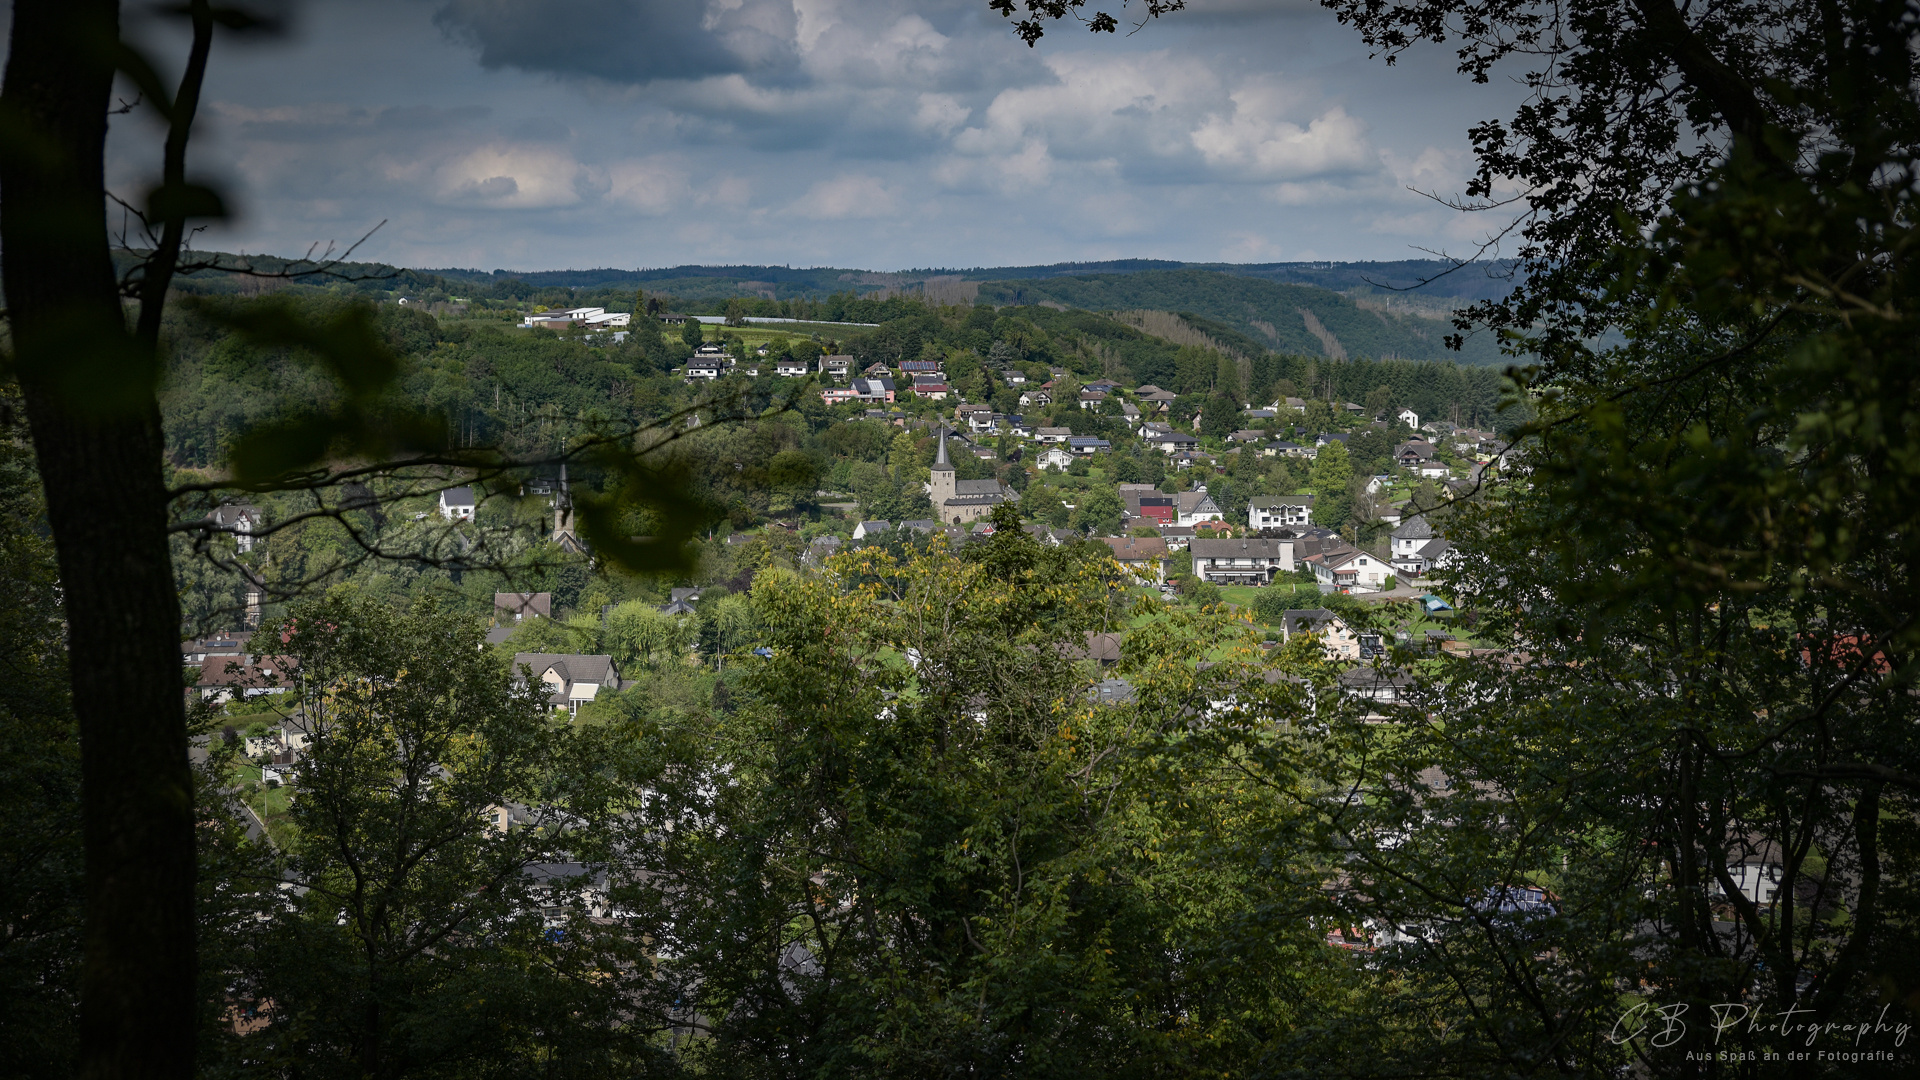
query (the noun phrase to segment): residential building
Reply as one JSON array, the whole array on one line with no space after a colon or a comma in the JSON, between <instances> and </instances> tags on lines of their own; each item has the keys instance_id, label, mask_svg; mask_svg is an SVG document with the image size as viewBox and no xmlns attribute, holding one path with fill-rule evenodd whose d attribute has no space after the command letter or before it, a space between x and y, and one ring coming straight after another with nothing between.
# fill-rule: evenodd
<instances>
[{"instance_id":1,"label":"residential building","mask_svg":"<svg viewBox=\"0 0 1920 1080\"><path fill-rule=\"evenodd\" d=\"M529 677L543 685L547 692L547 703L553 711L566 711L576 717L581 706L596 699L600 692L618 692L623 684L613 660L610 655L518 653L513 658L512 669L516 685L525 685Z\"/></svg>"},{"instance_id":2,"label":"residential building","mask_svg":"<svg viewBox=\"0 0 1920 1080\"><path fill-rule=\"evenodd\" d=\"M447 489L440 493L438 506L440 515L449 521L472 521L476 510L476 502L474 490L469 485Z\"/></svg>"},{"instance_id":3,"label":"residential building","mask_svg":"<svg viewBox=\"0 0 1920 1080\"><path fill-rule=\"evenodd\" d=\"M1306 448L1288 440L1275 440L1264 447L1263 452L1264 456L1284 456L1296 458L1311 458L1315 454L1310 448Z\"/></svg>"},{"instance_id":4,"label":"residential building","mask_svg":"<svg viewBox=\"0 0 1920 1080\"><path fill-rule=\"evenodd\" d=\"M1196 530L1191 526L1183 526L1175 524L1159 525L1157 530L1162 538L1167 542L1171 550L1186 550L1196 535Z\"/></svg>"},{"instance_id":5,"label":"residential building","mask_svg":"<svg viewBox=\"0 0 1920 1080\"><path fill-rule=\"evenodd\" d=\"M896 399L896 389L892 378L866 378L853 381L852 388L859 399L868 402L880 402L893 403Z\"/></svg>"},{"instance_id":6,"label":"residential building","mask_svg":"<svg viewBox=\"0 0 1920 1080\"><path fill-rule=\"evenodd\" d=\"M215 703L287 692L286 682L292 670L298 667L297 658L281 655L263 655L244 652L206 652L199 664L199 672L193 686L202 700Z\"/></svg>"},{"instance_id":7,"label":"residential building","mask_svg":"<svg viewBox=\"0 0 1920 1080\"><path fill-rule=\"evenodd\" d=\"M1049 406L1052 402L1052 395L1050 391L1043 389L1036 389L1023 392L1019 398L1019 405L1024 408Z\"/></svg>"},{"instance_id":8,"label":"residential building","mask_svg":"<svg viewBox=\"0 0 1920 1080\"><path fill-rule=\"evenodd\" d=\"M1129 517L1150 520L1156 527L1175 524L1178 514L1174 496L1161 492L1151 484L1125 483L1118 485L1117 490L1126 506Z\"/></svg>"},{"instance_id":9,"label":"residential building","mask_svg":"<svg viewBox=\"0 0 1920 1080\"><path fill-rule=\"evenodd\" d=\"M1242 429L1231 432L1227 438L1229 442L1239 444L1248 444L1264 442L1267 438L1267 433L1259 430L1251 429Z\"/></svg>"},{"instance_id":10,"label":"residential building","mask_svg":"<svg viewBox=\"0 0 1920 1080\"><path fill-rule=\"evenodd\" d=\"M1203 522L1224 520L1224 515L1220 507L1209 497L1203 487L1192 491L1178 493L1173 496L1176 513L1176 524L1195 526Z\"/></svg>"},{"instance_id":11,"label":"residential building","mask_svg":"<svg viewBox=\"0 0 1920 1080\"><path fill-rule=\"evenodd\" d=\"M1111 450L1111 444L1108 440L1089 436L1069 436L1067 444L1071 452L1077 455L1086 456L1099 452Z\"/></svg>"},{"instance_id":12,"label":"residential building","mask_svg":"<svg viewBox=\"0 0 1920 1080\"><path fill-rule=\"evenodd\" d=\"M861 397L858 391L850 387L829 387L821 391L822 400L829 407L860 401Z\"/></svg>"},{"instance_id":13,"label":"residential building","mask_svg":"<svg viewBox=\"0 0 1920 1080\"><path fill-rule=\"evenodd\" d=\"M901 362L899 369L903 376L910 376L918 374L928 374L936 376L940 376L942 368L940 362L925 360L910 360Z\"/></svg>"},{"instance_id":14,"label":"residential building","mask_svg":"<svg viewBox=\"0 0 1920 1080\"><path fill-rule=\"evenodd\" d=\"M1075 455L1063 445L1050 445L1038 454L1035 460L1037 468L1063 472L1071 465Z\"/></svg>"},{"instance_id":15,"label":"residential building","mask_svg":"<svg viewBox=\"0 0 1920 1080\"><path fill-rule=\"evenodd\" d=\"M1194 574L1203 580L1219 584L1268 585L1278 574L1290 572L1294 569L1293 548L1291 540L1254 538L1240 539L1206 539L1194 537L1189 544Z\"/></svg>"},{"instance_id":16,"label":"residential building","mask_svg":"<svg viewBox=\"0 0 1920 1080\"><path fill-rule=\"evenodd\" d=\"M1171 455L1184 451L1192 451L1198 447L1199 441L1196 436L1170 430L1159 430L1149 433L1143 431L1143 439L1164 453Z\"/></svg>"},{"instance_id":17,"label":"residential building","mask_svg":"<svg viewBox=\"0 0 1920 1080\"><path fill-rule=\"evenodd\" d=\"M551 592L523 593L517 592L509 593L497 592L494 597L494 614L497 621L505 623L517 623L529 618L552 618L552 596Z\"/></svg>"},{"instance_id":18,"label":"residential building","mask_svg":"<svg viewBox=\"0 0 1920 1080\"><path fill-rule=\"evenodd\" d=\"M1413 674L1401 668L1368 664L1348 669L1337 676L1337 681L1343 694L1376 705L1392 705L1406 703L1415 684ZM1376 722L1389 718L1370 708L1362 720Z\"/></svg>"},{"instance_id":19,"label":"residential building","mask_svg":"<svg viewBox=\"0 0 1920 1080\"><path fill-rule=\"evenodd\" d=\"M1250 527L1259 528L1285 527L1309 524L1315 496L1311 495L1289 495L1285 496L1260 496L1249 500L1248 523Z\"/></svg>"},{"instance_id":20,"label":"residential building","mask_svg":"<svg viewBox=\"0 0 1920 1080\"><path fill-rule=\"evenodd\" d=\"M1395 458L1402 466L1413 468L1435 457L1436 451L1432 444L1423 440L1408 440L1395 448L1394 453Z\"/></svg>"},{"instance_id":21,"label":"residential building","mask_svg":"<svg viewBox=\"0 0 1920 1080\"><path fill-rule=\"evenodd\" d=\"M1451 547L1444 537L1432 530L1423 513L1410 514L1390 535L1392 566L1401 573L1411 578L1423 577L1433 570L1443 567L1452 557Z\"/></svg>"},{"instance_id":22,"label":"residential building","mask_svg":"<svg viewBox=\"0 0 1920 1080\"><path fill-rule=\"evenodd\" d=\"M1305 412L1305 403L1304 399L1297 397L1285 397L1283 400L1284 407L1288 410L1296 412Z\"/></svg>"},{"instance_id":23,"label":"residential building","mask_svg":"<svg viewBox=\"0 0 1920 1080\"><path fill-rule=\"evenodd\" d=\"M823 354L818 361L820 373L830 377L837 383L844 384L849 382L853 368L854 361L852 356L843 354Z\"/></svg>"},{"instance_id":24,"label":"residential building","mask_svg":"<svg viewBox=\"0 0 1920 1080\"><path fill-rule=\"evenodd\" d=\"M1417 413L1410 408L1401 408L1396 415L1399 422L1412 429L1416 430L1420 429L1420 419Z\"/></svg>"},{"instance_id":25,"label":"residential building","mask_svg":"<svg viewBox=\"0 0 1920 1080\"><path fill-rule=\"evenodd\" d=\"M778 377L795 378L801 378L806 377L813 373L812 365L808 361L789 357L777 360L773 371Z\"/></svg>"},{"instance_id":26,"label":"residential building","mask_svg":"<svg viewBox=\"0 0 1920 1080\"><path fill-rule=\"evenodd\" d=\"M1011 387L1023 386L1028 380L1025 373L1016 369L1008 369L999 373L1002 384Z\"/></svg>"},{"instance_id":27,"label":"residential building","mask_svg":"<svg viewBox=\"0 0 1920 1080\"><path fill-rule=\"evenodd\" d=\"M251 551L255 541L255 533L263 529L266 523L264 511L251 505L229 504L218 507L209 515L209 519L217 529L226 532L234 537L238 551L243 553Z\"/></svg>"},{"instance_id":28,"label":"residential building","mask_svg":"<svg viewBox=\"0 0 1920 1080\"><path fill-rule=\"evenodd\" d=\"M941 522L962 525L987 516L1001 503L1019 501L1019 494L995 479L958 480L949 456L947 431L942 428L936 459L930 470L930 500Z\"/></svg>"},{"instance_id":29,"label":"residential building","mask_svg":"<svg viewBox=\"0 0 1920 1080\"><path fill-rule=\"evenodd\" d=\"M1050 427L1044 426L1037 429L1035 435L1036 441L1043 443L1055 443L1064 444L1072 436L1071 429L1066 427Z\"/></svg>"},{"instance_id":30,"label":"residential building","mask_svg":"<svg viewBox=\"0 0 1920 1080\"><path fill-rule=\"evenodd\" d=\"M861 540L874 537L883 532L889 531L892 527L891 522L884 520L876 520L872 521L862 521L855 526L852 532L852 539Z\"/></svg>"},{"instance_id":31,"label":"residential building","mask_svg":"<svg viewBox=\"0 0 1920 1080\"><path fill-rule=\"evenodd\" d=\"M690 383L698 381L711 381L719 378L726 368L718 356L701 357L697 356L686 364L682 370L683 378Z\"/></svg>"},{"instance_id":32,"label":"residential building","mask_svg":"<svg viewBox=\"0 0 1920 1080\"><path fill-rule=\"evenodd\" d=\"M1119 537L1115 538L1103 538L1102 542L1112 550L1114 558L1138 580L1158 584L1165 581L1164 565L1169 549L1164 538Z\"/></svg>"},{"instance_id":33,"label":"residential building","mask_svg":"<svg viewBox=\"0 0 1920 1080\"><path fill-rule=\"evenodd\" d=\"M1317 636L1329 659L1355 661L1361 659L1361 645L1359 637L1338 614L1328 609L1297 609L1285 611L1281 621L1282 640L1289 641L1296 635L1307 634Z\"/></svg>"},{"instance_id":34,"label":"residential building","mask_svg":"<svg viewBox=\"0 0 1920 1080\"><path fill-rule=\"evenodd\" d=\"M944 401L951 393L950 389L945 383L924 383L916 382L911 388L913 393L929 400L938 401Z\"/></svg>"},{"instance_id":35,"label":"residential building","mask_svg":"<svg viewBox=\"0 0 1920 1080\"><path fill-rule=\"evenodd\" d=\"M1084 390L1078 394L1079 409L1096 412L1107 397L1107 393L1088 390Z\"/></svg>"},{"instance_id":36,"label":"residential building","mask_svg":"<svg viewBox=\"0 0 1920 1080\"><path fill-rule=\"evenodd\" d=\"M1393 574L1393 565L1367 552L1342 544L1305 557L1300 561L1313 571L1323 592L1363 592L1380 591L1385 588L1385 578Z\"/></svg>"}]
</instances>

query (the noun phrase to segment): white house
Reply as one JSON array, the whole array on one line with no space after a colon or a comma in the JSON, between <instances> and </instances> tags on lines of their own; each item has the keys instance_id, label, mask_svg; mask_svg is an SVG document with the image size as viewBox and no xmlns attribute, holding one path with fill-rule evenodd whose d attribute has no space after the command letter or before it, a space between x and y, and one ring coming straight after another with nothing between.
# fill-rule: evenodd
<instances>
[{"instance_id":1,"label":"white house","mask_svg":"<svg viewBox=\"0 0 1920 1080\"><path fill-rule=\"evenodd\" d=\"M1168 430L1142 434L1148 444L1170 455L1183 451L1196 449L1200 442L1195 436Z\"/></svg>"},{"instance_id":2,"label":"white house","mask_svg":"<svg viewBox=\"0 0 1920 1080\"><path fill-rule=\"evenodd\" d=\"M546 688L548 705L555 711L564 710L575 717L582 705L595 699L601 690L618 691L623 686L611 656L604 655L519 653L513 658L512 667L516 682L524 683L528 673Z\"/></svg>"},{"instance_id":3,"label":"white house","mask_svg":"<svg viewBox=\"0 0 1920 1080\"><path fill-rule=\"evenodd\" d=\"M1189 544L1194 575L1204 580L1218 584L1268 585L1279 574L1294 570L1293 545L1291 541L1275 539L1207 539L1194 537Z\"/></svg>"},{"instance_id":4,"label":"white house","mask_svg":"<svg viewBox=\"0 0 1920 1080\"><path fill-rule=\"evenodd\" d=\"M236 504L218 506L209 518L217 528L229 532L235 538L237 551L246 552L251 550L255 541L253 533L265 525L265 514L256 507Z\"/></svg>"},{"instance_id":5,"label":"white house","mask_svg":"<svg viewBox=\"0 0 1920 1080\"><path fill-rule=\"evenodd\" d=\"M1419 415L1409 408L1402 408L1396 415L1397 419L1408 427L1418 431L1420 425Z\"/></svg>"},{"instance_id":6,"label":"white house","mask_svg":"<svg viewBox=\"0 0 1920 1080\"><path fill-rule=\"evenodd\" d=\"M1308 524L1314 500L1313 495L1290 495L1286 496L1262 496L1249 500L1248 523L1250 527L1258 528L1281 527Z\"/></svg>"},{"instance_id":7,"label":"white house","mask_svg":"<svg viewBox=\"0 0 1920 1080\"><path fill-rule=\"evenodd\" d=\"M1066 427L1039 427L1036 431L1035 437L1037 442L1044 443L1065 444L1071 436L1071 429Z\"/></svg>"},{"instance_id":8,"label":"white house","mask_svg":"<svg viewBox=\"0 0 1920 1080\"><path fill-rule=\"evenodd\" d=\"M1174 497L1176 516L1175 524L1191 526L1207 521L1224 521L1224 515L1220 508L1208 495L1202 487L1193 491L1177 493Z\"/></svg>"},{"instance_id":9,"label":"white house","mask_svg":"<svg viewBox=\"0 0 1920 1080\"><path fill-rule=\"evenodd\" d=\"M810 364L805 360L790 358L777 360L774 373L779 377L797 378L806 377L812 373Z\"/></svg>"},{"instance_id":10,"label":"white house","mask_svg":"<svg viewBox=\"0 0 1920 1080\"><path fill-rule=\"evenodd\" d=\"M852 533L853 539L860 540L868 538L891 529L891 522L883 520L876 520L872 521L862 521L855 526Z\"/></svg>"},{"instance_id":11,"label":"white house","mask_svg":"<svg viewBox=\"0 0 1920 1080\"><path fill-rule=\"evenodd\" d=\"M1360 644L1358 636L1334 611L1322 608L1288 610L1283 615L1281 627L1284 642L1299 634L1316 635L1330 660L1360 660Z\"/></svg>"},{"instance_id":12,"label":"white house","mask_svg":"<svg viewBox=\"0 0 1920 1080\"><path fill-rule=\"evenodd\" d=\"M1323 591L1359 592L1380 591L1385 589L1385 578L1393 574L1393 565L1366 552L1343 545L1305 558L1302 562L1312 569Z\"/></svg>"},{"instance_id":13,"label":"white house","mask_svg":"<svg viewBox=\"0 0 1920 1080\"><path fill-rule=\"evenodd\" d=\"M1391 560L1395 569L1410 577L1423 577L1432 570L1444 567L1452 558L1452 547L1443 537L1433 531L1422 514L1410 514L1391 534Z\"/></svg>"},{"instance_id":14,"label":"white house","mask_svg":"<svg viewBox=\"0 0 1920 1080\"><path fill-rule=\"evenodd\" d=\"M439 496L439 512L443 518L453 521L471 521L475 515L476 503L473 489L469 485L445 490Z\"/></svg>"},{"instance_id":15,"label":"white house","mask_svg":"<svg viewBox=\"0 0 1920 1080\"><path fill-rule=\"evenodd\" d=\"M853 359L850 355L840 354L832 354L819 357L819 371L823 374L832 377L836 382L844 384L848 382L852 371Z\"/></svg>"},{"instance_id":16,"label":"white house","mask_svg":"<svg viewBox=\"0 0 1920 1080\"><path fill-rule=\"evenodd\" d=\"M1065 471L1074 459L1074 454L1063 446L1057 444L1049 446L1039 454L1035 461L1038 467L1044 470Z\"/></svg>"}]
</instances>

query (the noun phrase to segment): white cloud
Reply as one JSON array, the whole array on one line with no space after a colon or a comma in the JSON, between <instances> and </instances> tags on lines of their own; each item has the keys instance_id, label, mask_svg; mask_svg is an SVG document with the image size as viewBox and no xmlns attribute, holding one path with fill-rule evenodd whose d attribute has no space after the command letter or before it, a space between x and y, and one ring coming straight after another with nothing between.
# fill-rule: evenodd
<instances>
[{"instance_id":1,"label":"white cloud","mask_svg":"<svg viewBox=\"0 0 1920 1080\"><path fill-rule=\"evenodd\" d=\"M786 209L790 212L809 219L831 220L882 218L892 216L897 208L895 196L879 179L870 176L840 175L814 184L805 195L796 200Z\"/></svg>"},{"instance_id":2,"label":"white cloud","mask_svg":"<svg viewBox=\"0 0 1920 1080\"><path fill-rule=\"evenodd\" d=\"M583 190L590 183L579 162L566 152L546 146L520 146L496 143L462 154L432 170L432 194L437 201L452 203L478 203L504 209L533 209L572 206L582 201Z\"/></svg>"},{"instance_id":3,"label":"white cloud","mask_svg":"<svg viewBox=\"0 0 1920 1080\"><path fill-rule=\"evenodd\" d=\"M1363 125L1337 106L1303 126L1263 111L1263 94L1235 93L1233 113L1208 117L1191 135L1192 142L1211 167L1252 181L1285 180L1369 171L1379 167L1379 155L1369 146Z\"/></svg>"}]
</instances>

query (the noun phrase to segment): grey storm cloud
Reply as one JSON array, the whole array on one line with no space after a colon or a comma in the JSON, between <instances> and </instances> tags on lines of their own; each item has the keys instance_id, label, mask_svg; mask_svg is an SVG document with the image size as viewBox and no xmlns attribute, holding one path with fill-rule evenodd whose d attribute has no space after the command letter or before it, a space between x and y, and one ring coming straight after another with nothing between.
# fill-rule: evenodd
<instances>
[{"instance_id":1,"label":"grey storm cloud","mask_svg":"<svg viewBox=\"0 0 1920 1080\"><path fill-rule=\"evenodd\" d=\"M231 249L290 251L385 224L362 253L411 265L562 266L784 261L870 267L1007 264L1140 256L1259 262L1282 258L1403 257L1410 249L1470 245L1485 223L1451 214L1414 191L1458 192L1470 159L1464 132L1471 121L1507 111L1502 88L1466 85L1442 51L1412 55L1390 70L1310 0L1211 0L1135 36L1053 35L1030 51L981 0L308 0L286 40L226 48L211 75L197 156L241 213L203 241ZM156 169L151 121L117 118L111 142L117 190L140 191ZM176 55L184 43L155 30L159 55Z\"/></svg>"},{"instance_id":2,"label":"grey storm cloud","mask_svg":"<svg viewBox=\"0 0 1920 1080\"><path fill-rule=\"evenodd\" d=\"M481 65L565 76L583 76L630 84L731 74L750 74L759 82L789 79L797 68L794 40L796 18L791 3L761 0L726 5L687 0L451 0L437 11L434 21L450 36L477 49Z\"/></svg>"}]
</instances>

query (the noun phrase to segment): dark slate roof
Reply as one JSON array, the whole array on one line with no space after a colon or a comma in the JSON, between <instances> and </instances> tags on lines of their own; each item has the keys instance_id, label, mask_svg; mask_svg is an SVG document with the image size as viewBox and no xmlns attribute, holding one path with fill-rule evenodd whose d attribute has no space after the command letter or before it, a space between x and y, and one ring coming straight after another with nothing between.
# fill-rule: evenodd
<instances>
[{"instance_id":1,"label":"dark slate roof","mask_svg":"<svg viewBox=\"0 0 1920 1080\"><path fill-rule=\"evenodd\" d=\"M1429 539L1435 535L1422 513L1409 515L1390 535L1396 540L1417 539Z\"/></svg>"},{"instance_id":2,"label":"dark slate roof","mask_svg":"<svg viewBox=\"0 0 1920 1080\"><path fill-rule=\"evenodd\" d=\"M1282 558L1284 553L1282 546L1285 542L1277 539L1205 539L1197 538L1191 541L1189 550L1194 558Z\"/></svg>"},{"instance_id":3,"label":"dark slate roof","mask_svg":"<svg viewBox=\"0 0 1920 1080\"><path fill-rule=\"evenodd\" d=\"M1340 621L1344 624L1337 614L1328 608L1288 610L1284 613L1282 623L1284 631L1288 634L1317 632L1323 629L1331 622Z\"/></svg>"}]
</instances>

